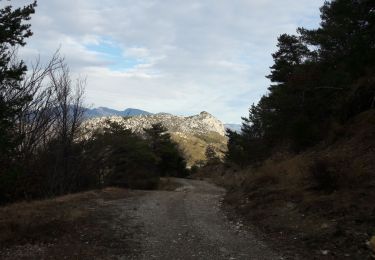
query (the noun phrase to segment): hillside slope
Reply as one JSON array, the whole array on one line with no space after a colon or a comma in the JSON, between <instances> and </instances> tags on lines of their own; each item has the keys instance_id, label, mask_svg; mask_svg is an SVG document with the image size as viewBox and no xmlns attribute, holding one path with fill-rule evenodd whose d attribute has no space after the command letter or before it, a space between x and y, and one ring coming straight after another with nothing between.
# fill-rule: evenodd
<instances>
[{"instance_id":1,"label":"hillside slope","mask_svg":"<svg viewBox=\"0 0 375 260\"><path fill-rule=\"evenodd\" d=\"M203 111L200 114L186 117L173 115L165 113L161 113L152 115L144 115L128 117L123 117L117 116L93 118L84 122L85 133L86 137L90 136L93 131L102 129L107 126L108 126L109 122L116 122L125 128L130 129L136 133L143 134L143 129L150 128L153 124L160 123L167 128L172 138L179 146L185 156L188 166L191 166L196 163L205 159L205 152L208 145L213 146L219 157L223 157L223 152L226 148L227 139L225 135L225 127L219 120L207 112Z\"/></svg>"},{"instance_id":2,"label":"hillside slope","mask_svg":"<svg viewBox=\"0 0 375 260\"><path fill-rule=\"evenodd\" d=\"M171 135L172 139L177 143L182 151L189 167L201 161L207 160L206 159L205 153L208 146L213 147L215 151L220 158L223 158L224 154L223 152L227 150L227 138L221 135L216 132L209 132L205 134L195 134L197 135L187 133L177 132L172 132Z\"/></svg>"},{"instance_id":3,"label":"hillside slope","mask_svg":"<svg viewBox=\"0 0 375 260\"><path fill-rule=\"evenodd\" d=\"M325 142L300 154L277 154L265 161L261 166L243 169L214 166L202 170L197 177L209 177L228 188L229 192L226 197L226 202L237 209L250 223L266 231L274 242L291 251L299 250L305 259L370 259L375 249L375 203L375 121L375 111L371 110L358 115L346 124L337 128Z\"/></svg>"}]
</instances>

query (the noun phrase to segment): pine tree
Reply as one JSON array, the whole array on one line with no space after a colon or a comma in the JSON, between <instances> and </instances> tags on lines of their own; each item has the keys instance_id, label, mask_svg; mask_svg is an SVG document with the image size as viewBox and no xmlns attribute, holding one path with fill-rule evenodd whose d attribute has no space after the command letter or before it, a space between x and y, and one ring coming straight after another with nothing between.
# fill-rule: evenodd
<instances>
[{"instance_id":1,"label":"pine tree","mask_svg":"<svg viewBox=\"0 0 375 260\"><path fill-rule=\"evenodd\" d=\"M342 123L354 116L375 106L375 79L374 75L375 67L375 0L333 0L325 2L321 9L321 23L319 28L315 29L298 28L297 35L282 34L278 39L278 50L273 54L274 64L271 68L271 72L268 77L271 81L269 92L262 97L258 104L250 106L248 117L243 117L242 134L228 133L229 143L226 158L237 163L254 163L265 158L279 147L288 147L297 152L316 144L327 136L331 126L338 123Z\"/></svg>"},{"instance_id":2,"label":"pine tree","mask_svg":"<svg viewBox=\"0 0 375 260\"><path fill-rule=\"evenodd\" d=\"M0 9L0 168L4 168L4 164L9 163L11 154L14 153L16 147L21 137L16 135L14 130L17 112L20 110L23 104L33 97L23 94L21 82L26 72L27 68L23 61L17 61L15 54L17 46L25 46L25 39L31 36L30 24L24 22L30 20L30 15L34 13L36 2L21 8L13 9L11 5Z\"/></svg>"},{"instance_id":3,"label":"pine tree","mask_svg":"<svg viewBox=\"0 0 375 260\"><path fill-rule=\"evenodd\" d=\"M167 130L161 123L157 123L152 125L152 127L148 129L144 129L146 135L150 143L151 147L155 154L159 159L158 166L161 176L169 176L182 177L186 176L187 172L186 167L186 162L177 144L171 140L171 137Z\"/></svg>"}]
</instances>

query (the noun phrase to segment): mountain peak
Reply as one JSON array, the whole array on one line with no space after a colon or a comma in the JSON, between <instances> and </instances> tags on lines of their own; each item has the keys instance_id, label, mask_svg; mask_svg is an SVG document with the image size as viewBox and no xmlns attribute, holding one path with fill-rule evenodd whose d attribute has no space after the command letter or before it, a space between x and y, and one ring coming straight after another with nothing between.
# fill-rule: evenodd
<instances>
[{"instance_id":1,"label":"mountain peak","mask_svg":"<svg viewBox=\"0 0 375 260\"><path fill-rule=\"evenodd\" d=\"M225 134L225 127L221 122L209 113L204 111L199 114L191 116L178 116L165 113L161 113L150 115L145 115L128 117L120 116L98 117L86 120L83 125L84 131L84 138L89 138L93 132L98 130L100 131L106 127L112 122L116 122L123 127L141 135L144 135L144 129L151 128L153 124L160 123L167 129L173 139L184 152L188 165L190 166L197 162L205 159L205 153L206 149L210 144L216 147L217 151L223 151L226 149L226 144L227 140ZM217 152L221 154L222 156L222 152Z\"/></svg>"},{"instance_id":2,"label":"mountain peak","mask_svg":"<svg viewBox=\"0 0 375 260\"><path fill-rule=\"evenodd\" d=\"M105 126L108 119L111 121L114 121L122 125L127 129L131 129L136 132L142 133L144 128L150 128L153 124L157 123L161 123L171 132L178 132L194 134L206 134L210 132L215 132L222 136L226 135L225 134L225 128L223 124L217 119L207 112L203 112L198 115L191 116L185 117L181 116L177 116L170 114L164 113L160 113L152 115L148 114L147 117L143 116L140 117L136 116L124 118L123 116L112 116L92 118L86 121L86 126L93 129L97 128L101 128Z\"/></svg>"},{"instance_id":3,"label":"mountain peak","mask_svg":"<svg viewBox=\"0 0 375 260\"><path fill-rule=\"evenodd\" d=\"M209 116L213 116L211 114L206 111L202 111L201 113L200 111L200 115Z\"/></svg>"}]
</instances>

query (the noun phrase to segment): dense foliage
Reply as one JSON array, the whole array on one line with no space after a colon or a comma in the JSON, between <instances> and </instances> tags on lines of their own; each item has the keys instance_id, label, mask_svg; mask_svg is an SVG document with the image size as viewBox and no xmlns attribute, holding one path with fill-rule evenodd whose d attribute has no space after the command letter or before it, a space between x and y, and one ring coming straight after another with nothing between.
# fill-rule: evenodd
<instances>
[{"instance_id":1,"label":"dense foliage","mask_svg":"<svg viewBox=\"0 0 375 260\"><path fill-rule=\"evenodd\" d=\"M171 140L171 137L167 130L161 123L157 123L152 125L152 127L148 129L144 129L147 139L150 143L152 150L158 158L157 166L161 176L166 176L183 177L187 175L186 162L183 156L176 143Z\"/></svg>"},{"instance_id":2,"label":"dense foliage","mask_svg":"<svg viewBox=\"0 0 375 260\"><path fill-rule=\"evenodd\" d=\"M21 91L23 87L21 83L27 69L26 65L21 61L16 61L14 55L15 48L25 45L25 39L31 36L30 25L23 22L28 21L33 13L36 3L27 6L13 10L10 5L0 10L0 162L3 166L8 165L12 160L12 156L15 156L16 148L20 141L20 136L14 135L15 121L18 113L22 107L31 97ZM19 93L24 95L15 95Z\"/></svg>"},{"instance_id":3,"label":"dense foliage","mask_svg":"<svg viewBox=\"0 0 375 260\"><path fill-rule=\"evenodd\" d=\"M227 155L227 160L243 165L259 162L281 147L298 152L321 141L333 130L334 126L342 124L352 117L366 110L374 108L375 102L375 2L371 0L335 0L325 2L321 10L321 23L319 28L311 30L303 28L299 28L296 35L283 34L278 39L278 50L273 54L274 64L271 68L271 73L267 77L272 83L268 89L268 93L263 96L257 105L253 104L249 110L249 117L243 118L242 133L239 134L229 130L227 134L229 138L229 149Z\"/></svg>"},{"instance_id":4,"label":"dense foliage","mask_svg":"<svg viewBox=\"0 0 375 260\"><path fill-rule=\"evenodd\" d=\"M84 160L86 163L86 168L84 172L90 172L94 177L98 185L105 186L109 185L136 188L154 188L158 182L159 176L157 169L157 157L153 152L148 142L144 139L119 125L113 122L108 122L109 126L102 131L96 132L84 145Z\"/></svg>"},{"instance_id":5,"label":"dense foliage","mask_svg":"<svg viewBox=\"0 0 375 260\"><path fill-rule=\"evenodd\" d=\"M109 127L97 131L87 142L83 142L84 150L83 154L87 169L83 171L93 174L92 180L96 180L98 186L116 186L147 189L155 188L158 183L160 176L170 176L183 177L187 173L185 161L178 150L176 144L172 142L166 129L160 124L154 124L150 129L144 129L145 135L136 134L129 130L114 122L108 121Z\"/></svg>"}]
</instances>

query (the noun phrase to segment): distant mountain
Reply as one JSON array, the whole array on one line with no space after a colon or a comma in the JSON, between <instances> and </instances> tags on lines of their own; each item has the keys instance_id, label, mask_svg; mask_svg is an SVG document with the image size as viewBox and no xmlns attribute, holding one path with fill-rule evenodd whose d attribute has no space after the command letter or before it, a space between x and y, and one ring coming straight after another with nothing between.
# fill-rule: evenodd
<instances>
[{"instance_id":1,"label":"distant mountain","mask_svg":"<svg viewBox=\"0 0 375 260\"><path fill-rule=\"evenodd\" d=\"M223 124L216 118L207 112L202 111L200 114L191 116L177 116L166 113L161 113L150 115L143 115L131 117L115 116L97 116L85 121L83 125L85 136L84 138L88 138L95 131L99 131L109 125L109 122L115 122L121 125L126 129L130 129L136 133L143 134L145 128L149 128L156 123L162 123L163 126L167 128L172 138L180 147L183 152L189 166L192 166L193 164L206 159L205 154L206 149L209 145L213 147L219 156L223 158L223 151L225 151L227 146L227 139L225 136L225 129ZM107 112L109 113L113 113L113 111L104 111L100 110L101 113Z\"/></svg>"},{"instance_id":2,"label":"distant mountain","mask_svg":"<svg viewBox=\"0 0 375 260\"><path fill-rule=\"evenodd\" d=\"M161 123L167 128L169 132L174 132L189 133L195 135L206 134L211 132L215 132L224 137L225 135L225 129L223 124L213 116L207 112L204 111L199 114L191 116L177 116L165 113L161 113L150 115L149 114L131 117L115 116L105 116L92 118L84 122L84 125L87 130L93 130L102 128L108 124L108 120L113 122L117 122L124 127L138 133L143 133L145 128L151 128L152 124Z\"/></svg>"},{"instance_id":3,"label":"distant mountain","mask_svg":"<svg viewBox=\"0 0 375 260\"><path fill-rule=\"evenodd\" d=\"M117 110L108 108L106 107L97 107L99 108L88 109L88 107L85 111L85 118L95 118L100 117L117 116L124 117L131 116L148 115L152 115L152 113L143 110L131 108L128 108L122 111Z\"/></svg>"},{"instance_id":4,"label":"distant mountain","mask_svg":"<svg viewBox=\"0 0 375 260\"><path fill-rule=\"evenodd\" d=\"M152 113L142 110L138 109L130 108L128 108L123 111L122 110L123 116L129 116L146 115L152 115Z\"/></svg>"},{"instance_id":5,"label":"distant mountain","mask_svg":"<svg viewBox=\"0 0 375 260\"><path fill-rule=\"evenodd\" d=\"M238 133L242 132L241 131L241 124L224 124L224 127L227 129L229 129Z\"/></svg>"}]
</instances>

